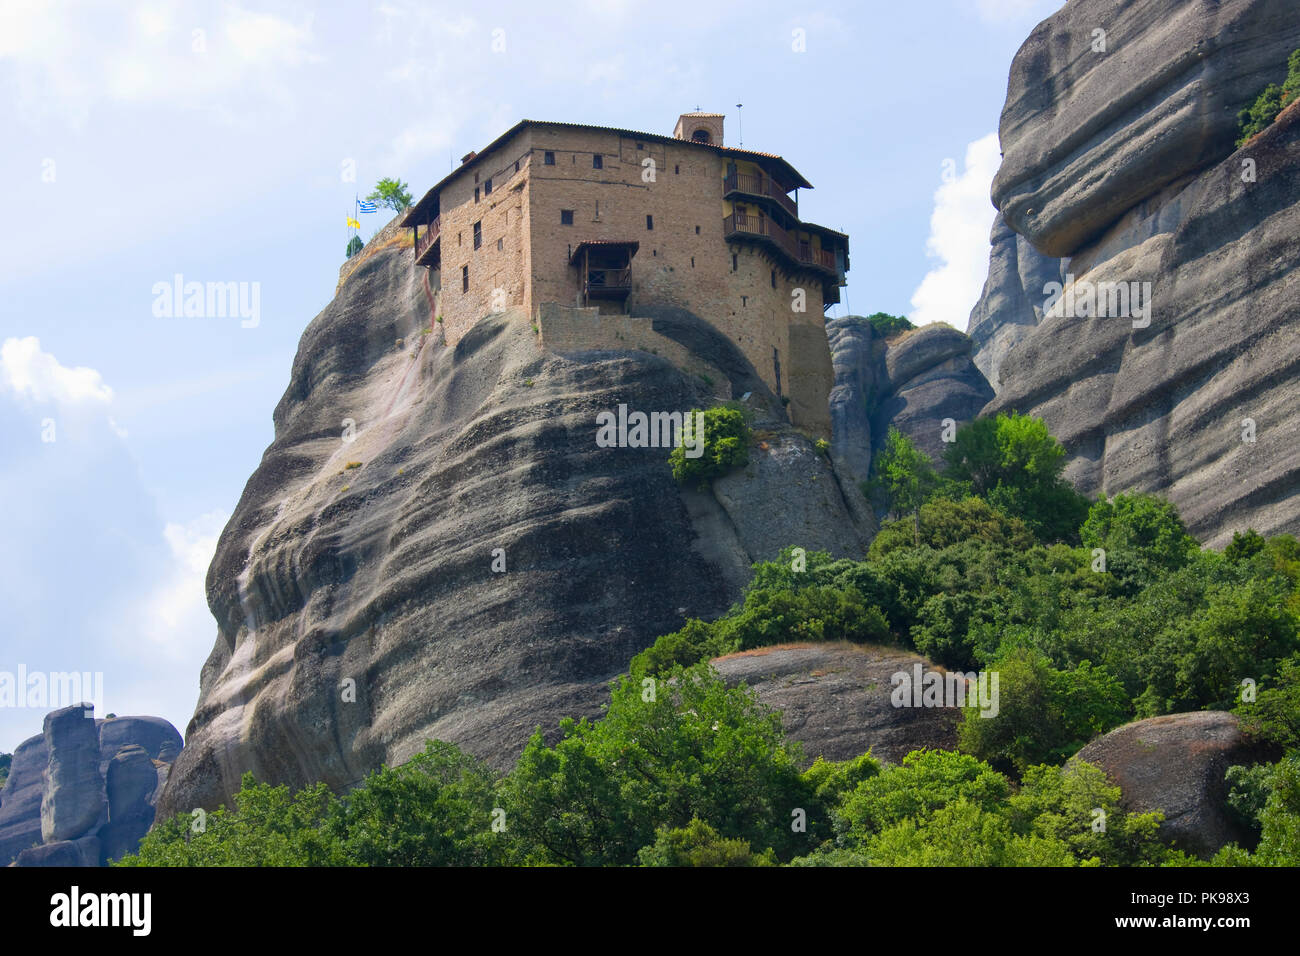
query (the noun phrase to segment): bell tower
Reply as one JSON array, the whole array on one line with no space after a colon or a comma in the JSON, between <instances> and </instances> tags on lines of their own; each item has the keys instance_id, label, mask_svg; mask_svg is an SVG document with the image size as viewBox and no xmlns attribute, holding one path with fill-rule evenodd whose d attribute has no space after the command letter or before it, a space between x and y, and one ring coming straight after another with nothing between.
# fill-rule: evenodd
<instances>
[{"instance_id":1,"label":"bell tower","mask_svg":"<svg viewBox=\"0 0 1300 956\"><path fill-rule=\"evenodd\" d=\"M719 146L724 145L723 136L724 114L696 111L680 115L672 135L677 139L703 143Z\"/></svg>"}]
</instances>

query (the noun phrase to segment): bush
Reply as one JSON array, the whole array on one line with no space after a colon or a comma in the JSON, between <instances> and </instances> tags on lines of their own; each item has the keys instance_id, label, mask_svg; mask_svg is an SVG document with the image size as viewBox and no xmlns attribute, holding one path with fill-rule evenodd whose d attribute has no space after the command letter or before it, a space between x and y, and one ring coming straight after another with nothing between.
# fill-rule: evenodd
<instances>
[{"instance_id":1,"label":"bush","mask_svg":"<svg viewBox=\"0 0 1300 956\"><path fill-rule=\"evenodd\" d=\"M674 447L668 456L674 478L681 483L707 487L713 479L746 464L748 459L748 446L752 438L752 434L741 413L735 409L719 406L703 411L702 453L696 458L687 457L685 444ZM696 421L695 409L685 416L689 423Z\"/></svg>"},{"instance_id":2,"label":"bush","mask_svg":"<svg viewBox=\"0 0 1300 956\"><path fill-rule=\"evenodd\" d=\"M756 855L745 840L723 838L711 826L697 818L693 818L685 828L670 829L662 826L657 832L655 842L639 851L638 860L642 866L657 867L744 867L777 865L774 855L770 848Z\"/></svg>"},{"instance_id":3,"label":"bush","mask_svg":"<svg viewBox=\"0 0 1300 956\"><path fill-rule=\"evenodd\" d=\"M916 327L904 316L896 316L881 312L877 312L865 318L881 338L889 338L902 332L911 330Z\"/></svg>"},{"instance_id":4,"label":"bush","mask_svg":"<svg viewBox=\"0 0 1300 956\"><path fill-rule=\"evenodd\" d=\"M1284 109L1300 95L1300 50L1295 50L1288 59L1288 71L1282 85L1269 84L1250 106L1240 111L1238 115L1240 135L1235 145L1240 148L1251 138L1271 125L1280 113Z\"/></svg>"},{"instance_id":5,"label":"bush","mask_svg":"<svg viewBox=\"0 0 1300 956\"><path fill-rule=\"evenodd\" d=\"M1131 591L1147 586L1165 571L1175 570L1186 565L1198 548L1197 542L1188 534L1174 506L1152 494L1120 494L1112 499L1103 498L1091 506L1079 532L1085 549L1103 548L1106 553L1106 570Z\"/></svg>"},{"instance_id":6,"label":"bush","mask_svg":"<svg viewBox=\"0 0 1300 956\"><path fill-rule=\"evenodd\" d=\"M350 238L346 248L346 258L350 259L356 254L362 250L364 244L359 236L355 235Z\"/></svg>"},{"instance_id":7,"label":"bush","mask_svg":"<svg viewBox=\"0 0 1300 956\"><path fill-rule=\"evenodd\" d=\"M938 498L925 502L919 509L919 543L938 550L970 540L1026 551L1036 543L1023 520L1011 516L980 498L969 497L959 500ZM912 522L894 521L884 523L870 547L868 556L875 560L891 551L916 546Z\"/></svg>"}]
</instances>

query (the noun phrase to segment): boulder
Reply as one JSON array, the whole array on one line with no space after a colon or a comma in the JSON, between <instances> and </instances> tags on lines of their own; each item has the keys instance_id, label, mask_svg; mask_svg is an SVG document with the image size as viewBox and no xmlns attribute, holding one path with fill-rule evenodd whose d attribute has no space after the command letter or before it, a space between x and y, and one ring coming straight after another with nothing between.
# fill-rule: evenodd
<instances>
[{"instance_id":1,"label":"boulder","mask_svg":"<svg viewBox=\"0 0 1300 956\"><path fill-rule=\"evenodd\" d=\"M885 763L898 763L915 749L955 749L959 713L955 708L895 707L891 701L894 673L909 673L918 662L927 671L943 671L920 656L895 648L842 644L800 644L756 649L715 659L710 663L730 687L743 683L753 689L762 703L781 711L785 734L802 745L806 766L819 755L828 760L846 760L869 751Z\"/></svg>"},{"instance_id":2,"label":"boulder","mask_svg":"<svg viewBox=\"0 0 1300 956\"><path fill-rule=\"evenodd\" d=\"M48 844L80 837L99 824L106 809L103 775L100 770L99 739L90 704L75 705L51 712L44 719L44 737L49 756L40 811L42 842Z\"/></svg>"},{"instance_id":3,"label":"boulder","mask_svg":"<svg viewBox=\"0 0 1300 956\"><path fill-rule=\"evenodd\" d=\"M134 852L154 821L154 799L158 784L158 773L154 762L143 747L136 745L125 745L110 761L106 779L106 789L108 805L108 821L99 831L102 857L106 861L115 860L127 854Z\"/></svg>"},{"instance_id":4,"label":"boulder","mask_svg":"<svg viewBox=\"0 0 1300 956\"><path fill-rule=\"evenodd\" d=\"M18 854L14 865L21 867L95 867L100 866L101 850L100 842L97 836L92 835L72 840L55 841L27 849Z\"/></svg>"},{"instance_id":5,"label":"boulder","mask_svg":"<svg viewBox=\"0 0 1300 956\"><path fill-rule=\"evenodd\" d=\"M1086 745L1075 758L1098 766L1122 789L1122 804L1132 812L1164 811L1163 834L1187 851L1206 858L1230 842L1249 843L1251 835L1235 821L1226 808L1227 785L1224 774L1232 764L1248 764L1277 757L1268 749L1245 739L1235 715L1225 712L1193 712L1150 718L1119 727Z\"/></svg>"}]
</instances>

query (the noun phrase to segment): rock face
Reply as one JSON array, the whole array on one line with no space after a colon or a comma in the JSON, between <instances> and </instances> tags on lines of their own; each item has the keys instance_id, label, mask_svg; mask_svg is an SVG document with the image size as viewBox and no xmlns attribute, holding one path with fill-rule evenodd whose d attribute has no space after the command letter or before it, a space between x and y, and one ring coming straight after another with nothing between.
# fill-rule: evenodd
<instances>
[{"instance_id":1,"label":"rock face","mask_svg":"<svg viewBox=\"0 0 1300 956\"><path fill-rule=\"evenodd\" d=\"M1287 56L1300 45L1300 25L1293 0L1148 0L1119 4L1111 0L1074 0L1037 27L1014 57L999 131L1004 159L993 183L993 202L1012 229L1045 255L1059 258L1073 255L1139 203L1180 179L1213 166L1231 152L1238 133L1238 111L1250 104L1265 86L1285 76Z\"/></svg>"},{"instance_id":2,"label":"rock face","mask_svg":"<svg viewBox=\"0 0 1300 956\"><path fill-rule=\"evenodd\" d=\"M942 422L947 417L961 424L974 418L995 393L972 360L972 340L953 328L937 323L908 332L887 344L864 318L853 316L831 321L827 327L836 379L831 398L832 452L838 471L857 482L868 477L873 449L879 447L891 425L905 434L936 461L943 455Z\"/></svg>"},{"instance_id":3,"label":"rock face","mask_svg":"<svg viewBox=\"0 0 1300 956\"><path fill-rule=\"evenodd\" d=\"M1189 852L1208 858L1229 842L1246 843L1251 838L1226 811L1227 784L1224 778L1229 765L1248 764L1277 756L1245 740L1235 716L1225 712L1195 712L1152 718L1124 725L1091 742L1078 753L1076 758L1101 767L1122 790L1124 806L1135 813L1160 809L1166 814L1161 832Z\"/></svg>"},{"instance_id":4,"label":"rock face","mask_svg":"<svg viewBox=\"0 0 1300 956\"><path fill-rule=\"evenodd\" d=\"M81 832L56 831L54 842L42 840L42 804L50 781L51 749L44 733L28 739L15 749L10 774L0 795L0 867L21 857L20 865L65 865L56 861L69 859L68 853L92 862L67 865L100 865L111 844L117 851L110 859L135 850L135 844L126 845L127 833L136 833L136 842L152 823L160 783L182 746L181 736L168 721L155 717L118 717L96 720L74 720L63 711L53 712L63 717L47 724L53 731L54 751L61 755L60 766L51 811L61 827L70 809L82 806L85 819L90 819L89 806L99 805L95 818ZM141 751L155 773L158 782L145 799L149 821L141 823L146 808L123 796L131 792L128 773L115 788L112 781L123 773L112 768L115 758L128 748ZM67 785L68 773L75 764L83 783L83 792L77 793ZM88 724L97 735L93 745L85 737ZM131 822L129 826L115 826L116 821ZM93 751L93 764L85 758ZM69 754L77 755L70 764Z\"/></svg>"},{"instance_id":5,"label":"rock face","mask_svg":"<svg viewBox=\"0 0 1300 956\"><path fill-rule=\"evenodd\" d=\"M606 682L638 652L690 616L716 616L738 598L750 564L789 544L859 555L865 541L837 491L837 478L809 441L791 430L779 399L744 383L759 380L735 346L688 312L652 316L655 329L726 373L736 399L749 392L757 429L770 432L769 451L754 450L750 467L717 483L714 493L683 492L672 478L665 448L599 448L595 442L597 412L682 410L707 404L705 385L659 356L635 350L549 352L540 348L527 316L511 312L485 317L451 348L442 345L423 275L401 244L377 251L347 276L334 300L303 334L288 389L274 413L275 437L222 535L208 577L208 600L219 625L215 646L201 674L200 700L159 807L164 814L228 801L244 772L296 786L319 780L344 790L382 763L400 764L434 738L451 741L501 767L511 764L536 725L552 731L562 716L596 715L607 700Z\"/></svg>"},{"instance_id":6,"label":"rock face","mask_svg":"<svg viewBox=\"0 0 1300 956\"><path fill-rule=\"evenodd\" d=\"M999 213L992 228L989 273L980 299L970 315L968 332L974 347L973 361L996 392L1003 359L1041 322L1047 297L1044 288L1048 282L1059 282L1062 278L1062 260L1041 255L1025 238L1012 231Z\"/></svg>"},{"instance_id":7,"label":"rock face","mask_svg":"<svg viewBox=\"0 0 1300 956\"><path fill-rule=\"evenodd\" d=\"M121 749L110 761L106 781L106 793L108 808L108 821L99 832L104 859L114 860L134 851L154 821L154 797L158 787L158 772L147 751L139 745L129 745Z\"/></svg>"},{"instance_id":8,"label":"rock face","mask_svg":"<svg viewBox=\"0 0 1300 956\"><path fill-rule=\"evenodd\" d=\"M959 712L953 708L896 707L891 702L892 676L900 671L910 673L917 662L927 671L942 670L919 656L894 648L826 644L761 648L713 660L712 665L729 685L748 684L763 703L780 710L786 735L802 744L807 764L820 755L829 760L845 760L870 751L885 763L899 763L912 750L924 748L955 749Z\"/></svg>"},{"instance_id":9,"label":"rock face","mask_svg":"<svg viewBox=\"0 0 1300 956\"><path fill-rule=\"evenodd\" d=\"M1248 526L1265 534L1300 532L1300 394L1293 385L1300 368L1300 195L1300 111L1294 104L1275 124L1236 151L1236 112L1270 82L1281 80L1288 54L1300 46L1300 23L1287 0L1172 3L1144 0L1119 7L1099 0L1078 0L1043 22L1015 57L1001 129L1004 160L992 193L1006 223L1046 256L1070 256L1063 267L1079 305L1028 327L1027 313L993 276L971 322L982 343L977 363L997 370L997 396L984 410L989 414L1012 409L1042 417L1072 455L1065 474L1086 494L1154 491L1174 501L1194 535L1217 547ZM1131 307L1122 317L1083 302L1106 281L1137 288L1150 307L1149 320ZM1092 30L1106 28L1109 53L1090 52Z\"/></svg>"},{"instance_id":10,"label":"rock face","mask_svg":"<svg viewBox=\"0 0 1300 956\"><path fill-rule=\"evenodd\" d=\"M80 837L98 825L105 811L104 780L99 768L100 758L99 742L93 713L88 706L74 705L48 714L44 721L44 738L49 756L40 811L42 841L46 844Z\"/></svg>"}]
</instances>

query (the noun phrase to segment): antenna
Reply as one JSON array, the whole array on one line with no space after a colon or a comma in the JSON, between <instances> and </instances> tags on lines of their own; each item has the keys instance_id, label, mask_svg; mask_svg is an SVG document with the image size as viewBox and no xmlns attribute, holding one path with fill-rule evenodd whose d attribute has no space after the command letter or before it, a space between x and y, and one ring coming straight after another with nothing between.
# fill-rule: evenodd
<instances>
[{"instance_id":1,"label":"antenna","mask_svg":"<svg viewBox=\"0 0 1300 956\"><path fill-rule=\"evenodd\" d=\"M739 126L739 145L743 147L743 104L739 103L736 106L738 110Z\"/></svg>"}]
</instances>

